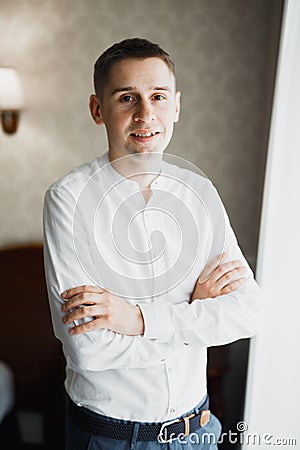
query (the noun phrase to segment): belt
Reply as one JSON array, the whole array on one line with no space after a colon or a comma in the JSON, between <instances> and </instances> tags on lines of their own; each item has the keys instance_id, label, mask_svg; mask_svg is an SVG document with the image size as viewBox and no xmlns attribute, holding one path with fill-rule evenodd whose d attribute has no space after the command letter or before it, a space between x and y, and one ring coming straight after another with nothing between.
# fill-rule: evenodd
<instances>
[{"instance_id":1,"label":"belt","mask_svg":"<svg viewBox=\"0 0 300 450\"><path fill-rule=\"evenodd\" d=\"M108 420L103 416L97 414L77 405L71 401L69 403L69 417L77 426L87 433L117 440L131 440L135 429L138 425L137 441L158 441L162 443L170 442L176 439L184 437L206 425L210 421L209 401L208 396L203 404L199 408L199 412L190 414L173 420L159 423L142 423L130 421L116 420Z\"/></svg>"}]
</instances>

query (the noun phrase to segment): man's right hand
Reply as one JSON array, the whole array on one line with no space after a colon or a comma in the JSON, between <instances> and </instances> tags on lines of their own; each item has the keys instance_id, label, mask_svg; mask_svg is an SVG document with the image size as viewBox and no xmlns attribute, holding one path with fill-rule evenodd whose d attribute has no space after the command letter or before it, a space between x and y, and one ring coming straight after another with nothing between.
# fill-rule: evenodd
<instances>
[{"instance_id":1,"label":"man's right hand","mask_svg":"<svg viewBox=\"0 0 300 450\"><path fill-rule=\"evenodd\" d=\"M117 333L125 335L142 335L144 332L144 323L142 314L140 308L136 305L132 305L124 299L117 296L107 290L97 286L92 286L87 285L83 286L79 286L69 289L61 294L65 302L62 306L62 310L65 314L62 321L66 326L72 323L76 320L93 317L93 320L73 326L69 328L69 333L74 335L96 330L109 329Z\"/></svg>"},{"instance_id":2,"label":"man's right hand","mask_svg":"<svg viewBox=\"0 0 300 450\"><path fill-rule=\"evenodd\" d=\"M246 274L247 269L242 265L242 261L236 260L225 262L226 254L222 254L217 256L205 266L198 279L195 285L194 291L193 291L190 302L192 302L196 299L214 298L221 295L227 294L235 290L243 284L247 279L241 275Z\"/></svg>"}]
</instances>

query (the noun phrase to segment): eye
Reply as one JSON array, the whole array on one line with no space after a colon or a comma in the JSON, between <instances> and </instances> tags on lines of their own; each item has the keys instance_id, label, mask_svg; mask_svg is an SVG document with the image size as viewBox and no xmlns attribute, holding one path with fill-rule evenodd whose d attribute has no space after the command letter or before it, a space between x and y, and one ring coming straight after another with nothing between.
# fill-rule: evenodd
<instances>
[{"instance_id":1,"label":"eye","mask_svg":"<svg viewBox=\"0 0 300 450\"><path fill-rule=\"evenodd\" d=\"M132 101L133 101L133 97L132 96L127 94L127 95L122 96L121 98L121 102L128 103Z\"/></svg>"},{"instance_id":2,"label":"eye","mask_svg":"<svg viewBox=\"0 0 300 450\"><path fill-rule=\"evenodd\" d=\"M153 98L155 99L153 100L160 101L161 101L165 99L165 96L161 94L155 94Z\"/></svg>"}]
</instances>

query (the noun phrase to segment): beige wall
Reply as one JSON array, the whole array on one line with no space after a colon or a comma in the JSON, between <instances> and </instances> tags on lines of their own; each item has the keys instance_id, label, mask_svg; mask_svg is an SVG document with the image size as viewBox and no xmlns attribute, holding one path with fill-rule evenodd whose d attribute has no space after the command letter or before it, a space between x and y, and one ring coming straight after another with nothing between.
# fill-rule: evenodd
<instances>
[{"instance_id":1,"label":"beige wall","mask_svg":"<svg viewBox=\"0 0 300 450\"><path fill-rule=\"evenodd\" d=\"M75 165L94 158L106 150L105 131L94 126L90 119L87 107L88 97L92 89L92 68L94 61L105 48L114 42L130 36L142 36L158 42L174 56L177 68L178 86L183 91L181 120L176 129L174 138L168 151L189 159L200 167L213 181L220 191L243 249L251 260L255 254L260 198L260 186L265 150L266 127L269 107L266 102L270 95L274 56L274 37L277 31L274 16L281 2L274 0L73 0L0 0L0 65L13 65L19 72L25 95L26 103L18 133L12 136L0 135L0 200L1 206L0 243L40 239L42 235L41 216L43 194L48 185Z\"/></svg>"}]
</instances>

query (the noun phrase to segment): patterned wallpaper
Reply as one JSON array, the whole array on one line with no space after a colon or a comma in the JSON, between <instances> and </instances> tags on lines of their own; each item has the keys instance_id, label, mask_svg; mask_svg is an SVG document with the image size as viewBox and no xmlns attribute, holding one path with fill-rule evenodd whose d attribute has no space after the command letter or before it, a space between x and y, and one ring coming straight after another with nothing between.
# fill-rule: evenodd
<instances>
[{"instance_id":1,"label":"patterned wallpaper","mask_svg":"<svg viewBox=\"0 0 300 450\"><path fill-rule=\"evenodd\" d=\"M1 205L0 244L40 239L42 235L41 218L43 195L47 186L74 166L93 159L106 150L105 130L97 128L90 119L87 104L92 88L92 69L94 61L102 51L114 42L130 36L142 36L159 43L172 55L176 62L178 86L182 93L182 114L168 152L177 154L194 162L209 176L217 187L226 206L244 252L253 260L256 247L263 167L275 60L281 0L123 0L0 0L0 65L13 65L19 71L26 101L18 133L11 136L0 133L0 199Z\"/></svg>"}]
</instances>

